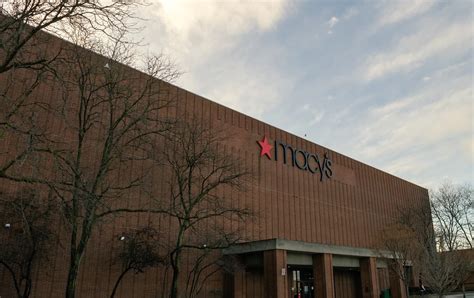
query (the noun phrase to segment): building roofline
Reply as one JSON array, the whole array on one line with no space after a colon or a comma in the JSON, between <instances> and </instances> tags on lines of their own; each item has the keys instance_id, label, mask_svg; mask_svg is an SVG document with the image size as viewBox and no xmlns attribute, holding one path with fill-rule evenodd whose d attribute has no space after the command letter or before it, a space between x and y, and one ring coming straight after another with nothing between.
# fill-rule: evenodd
<instances>
[{"instance_id":1,"label":"building roofline","mask_svg":"<svg viewBox=\"0 0 474 298\"><path fill-rule=\"evenodd\" d=\"M347 155L325 146L319 144L310 140L304 138L288 131L270 124L229 107L203 96L189 90L174 83L167 82L155 77L151 76L143 71L118 61L112 60L116 63L120 65L129 69L150 77L159 81L172 87L178 88L184 91L204 99L208 101L245 116L249 118L262 123L277 130L282 131L292 136L305 142L308 142L322 148L333 152L344 157L368 167L372 169L400 180L422 189L428 192L428 189L405 179L392 174L361 161ZM52 32L41 30L39 34L44 34L60 40L68 44L69 46L78 47L92 54L98 55L104 59L110 60L111 59L101 54L88 49L74 43Z\"/></svg>"}]
</instances>

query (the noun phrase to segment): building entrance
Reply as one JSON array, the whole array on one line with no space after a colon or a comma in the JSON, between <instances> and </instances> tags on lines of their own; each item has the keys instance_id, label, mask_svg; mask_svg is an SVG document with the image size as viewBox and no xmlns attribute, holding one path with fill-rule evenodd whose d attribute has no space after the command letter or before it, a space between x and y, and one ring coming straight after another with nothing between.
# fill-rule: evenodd
<instances>
[{"instance_id":1,"label":"building entrance","mask_svg":"<svg viewBox=\"0 0 474 298\"><path fill-rule=\"evenodd\" d=\"M313 271L312 266L305 266L289 265L287 270L288 272L288 298L315 298L314 289L314 282Z\"/></svg>"}]
</instances>

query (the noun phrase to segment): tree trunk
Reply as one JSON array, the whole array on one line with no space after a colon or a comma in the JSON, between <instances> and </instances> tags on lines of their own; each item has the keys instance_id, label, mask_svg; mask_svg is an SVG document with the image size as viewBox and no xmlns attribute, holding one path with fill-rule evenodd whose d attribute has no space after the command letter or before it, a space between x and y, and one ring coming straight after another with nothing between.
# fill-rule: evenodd
<instances>
[{"instance_id":1,"label":"tree trunk","mask_svg":"<svg viewBox=\"0 0 474 298\"><path fill-rule=\"evenodd\" d=\"M88 223L83 223L80 241L77 246L75 245L76 239L77 234L73 232L73 234L71 237L71 244L70 263L69 267L67 284L66 289L66 298L75 298L76 282L80 264L83 255L88 241L91 233L91 222L86 222Z\"/></svg>"},{"instance_id":2,"label":"tree trunk","mask_svg":"<svg viewBox=\"0 0 474 298\"><path fill-rule=\"evenodd\" d=\"M179 270L179 260L180 254L179 250L178 250L172 262L173 275L172 278L171 289L170 298L177 298L178 296L178 288Z\"/></svg>"},{"instance_id":3,"label":"tree trunk","mask_svg":"<svg viewBox=\"0 0 474 298\"><path fill-rule=\"evenodd\" d=\"M25 286L23 292L22 298L27 298L29 297L31 292L32 284L31 278L26 278L25 281Z\"/></svg>"},{"instance_id":4,"label":"tree trunk","mask_svg":"<svg viewBox=\"0 0 474 298\"><path fill-rule=\"evenodd\" d=\"M21 292L20 287L17 280L14 272L12 268L6 263L2 261L0 261L0 264L4 265L7 270L10 274L12 278L13 282L17 295L18 298L21 298Z\"/></svg>"},{"instance_id":5,"label":"tree trunk","mask_svg":"<svg viewBox=\"0 0 474 298\"><path fill-rule=\"evenodd\" d=\"M78 273L79 265L81 256L77 253L73 253L75 254L71 254L71 262L69 267L67 284L66 287L66 298L75 298L76 281Z\"/></svg>"},{"instance_id":6,"label":"tree trunk","mask_svg":"<svg viewBox=\"0 0 474 298\"><path fill-rule=\"evenodd\" d=\"M170 298L178 298L178 282L180 270L179 265L180 267L180 256L182 248L181 246L188 221L186 219L184 222L180 224L180 226L179 230L175 247L175 253L174 258L172 254L171 257L171 264L173 271L173 275L172 279L171 288Z\"/></svg>"},{"instance_id":7,"label":"tree trunk","mask_svg":"<svg viewBox=\"0 0 474 298\"><path fill-rule=\"evenodd\" d=\"M121 273L115 284L112 292L110 298L114 298L116 293L116 291L121 281L128 271L132 269L130 267L128 268Z\"/></svg>"}]
</instances>

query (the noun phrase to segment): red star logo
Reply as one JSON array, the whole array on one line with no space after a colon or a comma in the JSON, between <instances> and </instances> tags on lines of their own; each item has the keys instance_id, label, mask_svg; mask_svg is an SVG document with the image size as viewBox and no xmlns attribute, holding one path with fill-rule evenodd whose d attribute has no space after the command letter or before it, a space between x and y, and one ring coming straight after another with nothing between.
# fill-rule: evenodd
<instances>
[{"instance_id":1,"label":"red star logo","mask_svg":"<svg viewBox=\"0 0 474 298\"><path fill-rule=\"evenodd\" d=\"M272 148L273 147L269 144L266 136L261 140L263 141L257 141L261 148L260 156L266 155L269 159L271 159L271 155L270 151Z\"/></svg>"}]
</instances>

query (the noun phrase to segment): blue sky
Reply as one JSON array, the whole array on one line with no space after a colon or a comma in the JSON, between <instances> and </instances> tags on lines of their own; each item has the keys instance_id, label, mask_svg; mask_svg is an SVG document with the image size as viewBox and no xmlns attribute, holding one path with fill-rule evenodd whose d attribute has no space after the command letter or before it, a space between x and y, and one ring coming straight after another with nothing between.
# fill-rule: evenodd
<instances>
[{"instance_id":1,"label":"blue sky","mask_svg":"<svg viewBox=\"0 0 474 298\"><path fill-rule=\"evenodd\" d=\"M429 188L435 187L447 179L459 183L474 182L474 109L473 105L474 39L473 2L460 0L448 1L263 1L194 1L162 0L142 9L139 14L146 19L139 35L149 46L151 51L161 51L173 58L185 73L177 82L179 86L295 134L359 160L400 177Z\"/></svg>"}]
</instances>

